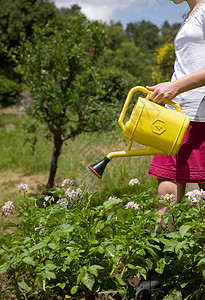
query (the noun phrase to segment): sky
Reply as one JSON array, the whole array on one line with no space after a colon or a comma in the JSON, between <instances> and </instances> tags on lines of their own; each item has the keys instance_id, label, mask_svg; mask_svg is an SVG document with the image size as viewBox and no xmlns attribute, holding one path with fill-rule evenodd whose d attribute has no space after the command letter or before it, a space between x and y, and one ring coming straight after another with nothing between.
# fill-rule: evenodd
<instances>
[{"instance_id":1,"label":"sky","mask_svg":"<svg viewBox=\"0 0 205 300\"><path fill-rule=\"evenodd\" d=\"M93 20L100 20L109 24L111 20L116 22L120 21L124 27L131 22L139 22L143 20L148 21L158 26L159 28L163 25L164 21L168 21L170 25L174 23L181 23L183 20L183 15L187 13L189 9L188 5L185 0L183 3L176 5L172 1L168 0L52 0L58 8L65 7L69 8L74 4L78 4L81 8L82 12L86 15L88 19Z\"/></svg>"}]
</instances>

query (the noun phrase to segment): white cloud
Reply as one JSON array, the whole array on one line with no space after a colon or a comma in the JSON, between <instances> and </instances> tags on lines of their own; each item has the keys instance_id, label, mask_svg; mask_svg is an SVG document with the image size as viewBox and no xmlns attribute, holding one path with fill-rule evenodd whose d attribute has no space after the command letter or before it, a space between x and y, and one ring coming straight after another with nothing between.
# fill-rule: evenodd
<instances>
[{"instance_id":1,"label":"white cloud","mask_svg":"<svg viewBox=\"0 0 205 300\"><path fill-rule=\"evenodd\" d=\"M148 2L147 4L151 1L149 0L53 0L58 8L63 7L69 7L74 4L78 4L81 8L83 13L87 16L88 19L95 20L101 20L107 22L109 22L113 18L116 11L125 9L129 7L133 4L135 3L139 4L143 2Z\"/></svg>"}]
</instances>

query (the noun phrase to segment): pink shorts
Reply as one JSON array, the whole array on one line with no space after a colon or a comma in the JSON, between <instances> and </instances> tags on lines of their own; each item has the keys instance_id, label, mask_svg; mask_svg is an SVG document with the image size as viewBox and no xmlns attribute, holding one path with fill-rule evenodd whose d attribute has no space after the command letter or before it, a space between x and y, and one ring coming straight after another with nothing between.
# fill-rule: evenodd
<instances>
[{"instance_id":1,"label":"pink shorts","mask_svg":"<svg viewBox=\"0 0 205 300\"><path fill-rule=\"evenodd\" d=\"M190 124L186 134L183 142L179 151L176 156L160 155L154 155L148 173L151 176L161 179L163 179L174 182L200 183L205 182L205 122L190 122Z\"/></svg>"}]
</instances>

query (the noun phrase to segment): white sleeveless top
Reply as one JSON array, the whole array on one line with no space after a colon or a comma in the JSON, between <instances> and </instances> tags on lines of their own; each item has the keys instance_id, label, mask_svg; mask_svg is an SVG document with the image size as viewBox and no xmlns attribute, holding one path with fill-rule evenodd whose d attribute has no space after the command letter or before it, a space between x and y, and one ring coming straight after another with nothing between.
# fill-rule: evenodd
<instances>
[{"instance_id":1,"label":"white sleeveless top","mask_svg":"<svg viewBox=\"0 0 205 300\"><path fill-rule=\"evenodd\" d=\"M191 16L184 21L175 38L174 42L176 57L174 68L174 73L172 77L172 81L199 70L205 67L205 0ZM205 122L205 83L203 87L197 88L180 94L173 100L181 106L182 112L190 116L190 121L201 122Z\"/></svg>"}]
</instances>

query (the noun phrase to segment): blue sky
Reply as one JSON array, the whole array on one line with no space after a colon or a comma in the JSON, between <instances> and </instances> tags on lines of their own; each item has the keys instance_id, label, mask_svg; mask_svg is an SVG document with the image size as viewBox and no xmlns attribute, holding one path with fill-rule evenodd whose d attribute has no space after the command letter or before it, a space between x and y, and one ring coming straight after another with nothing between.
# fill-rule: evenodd
<instances>
[{"instance_id":1,"label":"blue sky","mask_svg":"<svg viewBox=\"0 0 205 300\"><path fill-rule=\"evenodd\" d=\"M149 21L156 25L160 28L166 20L171 24L178 22L181 23L183 19L183 15L188 12L189 8L186 2L184 2L178 5L169 0L52 0L57 7L69 7L74 4L78 4L82 9L82 11L89 19L96 20L94 19L101 20L108 23L112 20L117 21L121 21L124 27L128 22L138 22L144 20Z\"/></svg>"}]
</instances>

